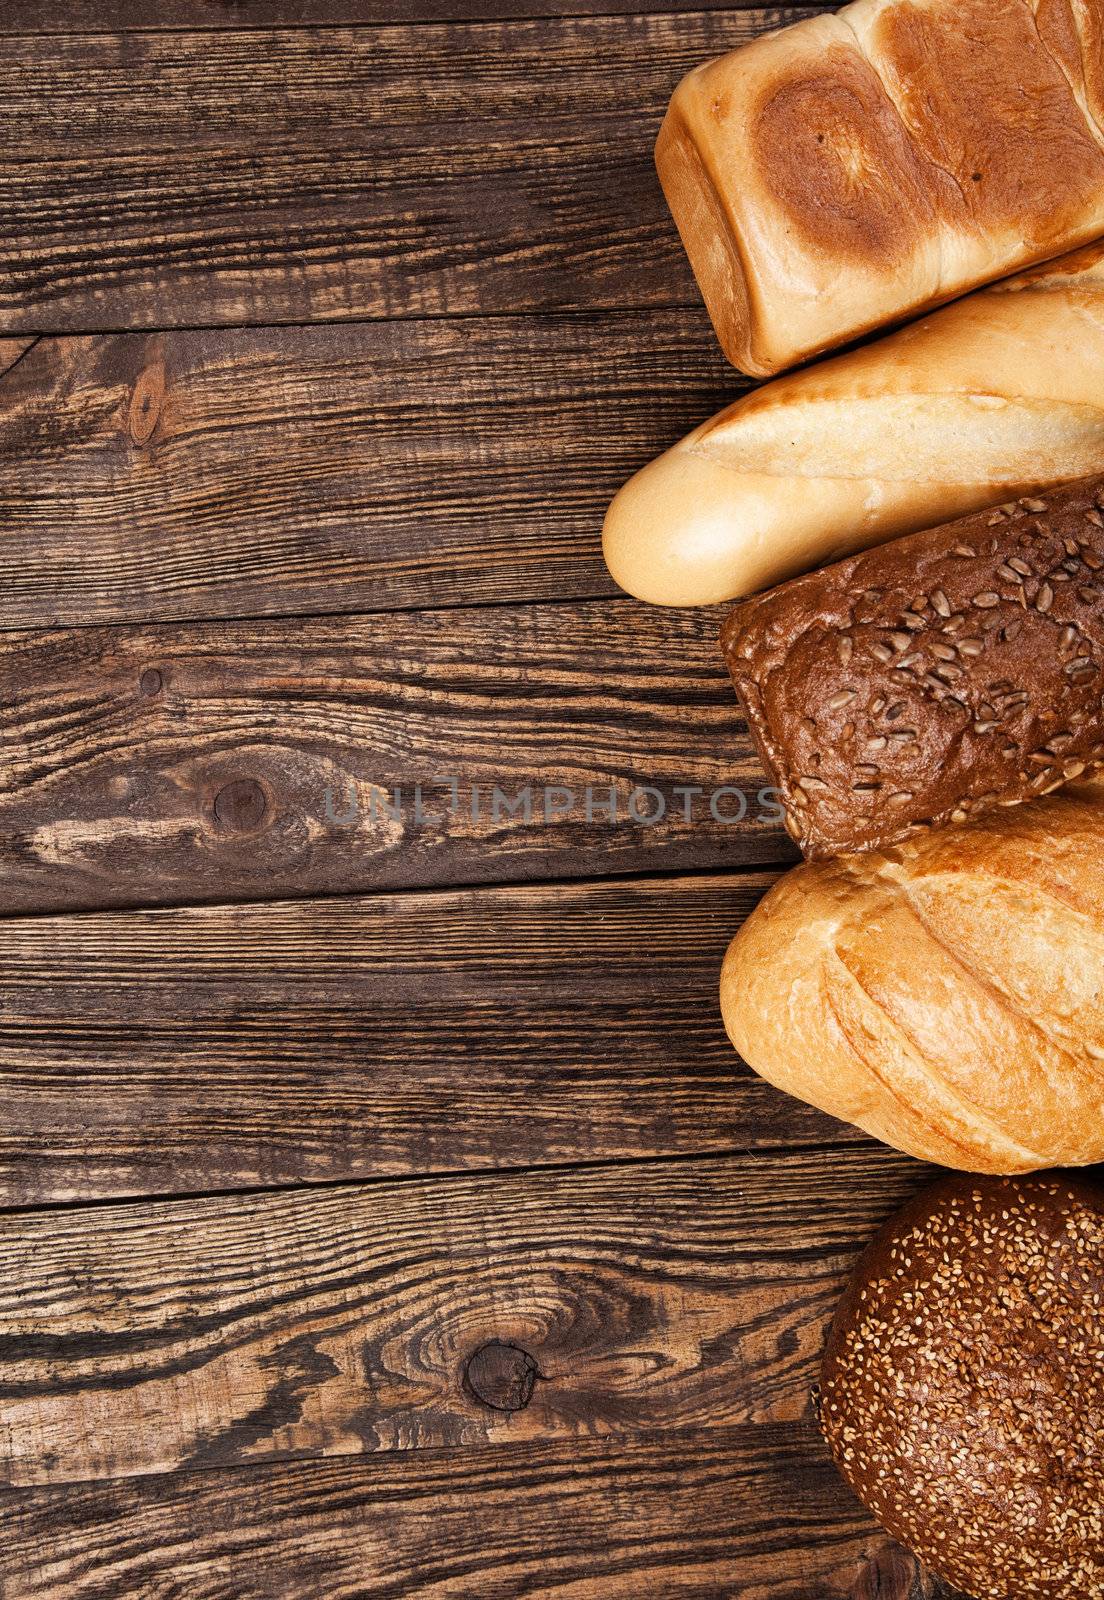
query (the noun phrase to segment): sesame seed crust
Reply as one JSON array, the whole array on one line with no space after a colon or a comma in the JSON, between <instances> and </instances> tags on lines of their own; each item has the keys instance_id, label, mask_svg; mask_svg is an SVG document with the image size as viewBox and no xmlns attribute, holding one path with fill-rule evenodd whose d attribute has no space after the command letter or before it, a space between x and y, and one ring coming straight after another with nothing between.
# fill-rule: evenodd
<instances>
[{"instance_id":1,"label":"sesame seed crust","mask_svg":"<svg viewBox=\"0 0 1104 1600\"><path fill-rule=\"evenodd\" d=\"M821 1425L842 1475L887 1531L951 1584L980 1600L1096 1600L1104 1595L1104 1191L1057 1174L1020 1179L948 1178L927 1191L888 1224L857 1267L830 1331L821 1380Z\"/></svg>"}]
</instances>

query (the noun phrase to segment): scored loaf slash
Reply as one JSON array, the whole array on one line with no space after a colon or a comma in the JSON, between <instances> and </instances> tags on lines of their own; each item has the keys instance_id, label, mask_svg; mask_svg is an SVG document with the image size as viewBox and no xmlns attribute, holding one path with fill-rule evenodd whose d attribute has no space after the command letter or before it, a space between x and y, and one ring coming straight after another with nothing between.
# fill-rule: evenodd
<instances>
[{"instance_id":1,"label":"scored loaf slash","mask_svg":"<svg viewBox=\"0 0 1104 1600\"><path fill-rule=\"evenodd\" d=\"M962 821L998 806L1022 803L1104 767L1104 477L1093 477L914 534L796 580L739 605L724 626L721 644L758 750L785 807L787 827L805 855L814 858L889 846L923 827Z\"/></svg>"}]
</instances>

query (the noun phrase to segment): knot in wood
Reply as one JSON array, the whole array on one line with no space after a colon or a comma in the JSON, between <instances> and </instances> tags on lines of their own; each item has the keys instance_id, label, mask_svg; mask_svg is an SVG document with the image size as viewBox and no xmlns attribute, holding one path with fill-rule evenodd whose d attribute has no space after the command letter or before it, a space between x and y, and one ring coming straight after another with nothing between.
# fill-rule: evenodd
<instances>
[{"instance_id":1,"label":"knot in wood","mask_svg":"<svg viewBox=\"0 0 1104 1600\"><path fill-rule=\"evenodd\" d=\"M147 668L141 675L139 682L140 689L143 694L151 697L159 694L163 686L163 678L161 672L154 668Z\"/></svg>"},{"instance_id":2,"label":"knot in wood","mask_svg":"<svg viewBox=\"0 0 1104 1600\"><path fill-rule=\"evenodd\" d=\"M142 445L148 442L156 427L160 414L165 386L164 366L159 362L155 362L144 369L136 381L129 406L128 423L131 436L135 443Z\"/></svg>"},{"instance_id":3,"label":"knot in wood","mask_svg":"<svg viewBox=\"0 0 1104 1600\"><path fill-rule=\"evenodd\" d=\"M213 808L216 821L221 828L228 832L252 832L260 828L264 820L268 807L267 795L261 785L254 779L238 779L224 786L215 797Z\"/></svg>"},{"instance_id":4,"label":"knot in wood","mask_svg":"<svg viewBox=\"0 0 1104 1600\"><path fill-rule=\"evenodd\" d=\"M965 1600L959 1594L926 1570L919 1561L897 1544L886 1542L863 1558L862 1566L851 1592L851 1600Z\"/></svg>"},{"instance_id":5,"label":"knot in wood","mask_svg":"<svg viewBox=\"0 0 1104 1600\"><path fill-rule=\"evenodd\" d=\"M530 1403L537 1379L541 1376L536 1361L523 1349L498 1341L491 1341L480 1348L469 1359L465 1374L467 1385L475 1397L490 1408L505 1412L518 1412Z\"/></svg>"}]
</instances>

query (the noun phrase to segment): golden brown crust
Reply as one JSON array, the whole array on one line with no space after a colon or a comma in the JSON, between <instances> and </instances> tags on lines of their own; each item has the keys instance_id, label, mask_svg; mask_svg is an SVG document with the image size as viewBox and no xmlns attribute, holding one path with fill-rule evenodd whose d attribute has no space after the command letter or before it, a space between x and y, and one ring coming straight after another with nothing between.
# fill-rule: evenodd
<instances>
[{"instance_id":1,"label":"golden brown crust","mask_svg":"<svg viewBox=\"0 0 1104 1600\"><path fill-rule=\"evenodd\" d=\"M943 188L945 218L954 228L970 227L981 236L988 230L1022 229L1025 250L1050 249L1052 238L1076 232L1080 218L1097 206L1104 173L1104 151L1075 97L1083 88L1076 30L1068 8L1063 20L1051 13L1050 47L1063 50L1061 63L1044 44L1031 6L1023 1L994 6L991 0L954 0L953 8L904 0L883 8L865 41L906 123L917 157L934 173L945 173L954 189ZM984 72L984 94L979 93L979 73Z\"/></svg>"},{"instance_id":2,"label":"golden brown crust","mask_svg":"<svg viewBox=\"0 0 1104 1600\"><path fill-rule=\"evenodd\" d=\"M732 1041L749 1065L775 1085L921 1159L977 1172L1010 1173L1104 1161L1104 786L1075 789L968 825L918 835L892 851L802 866L780 881L732 941L721 978L722 1012Z\"/></svg>"},{"instance_id":3,"label":"golden brown crust","mask_svg":"<svg viewBox=\"0 0 1104 1600\"><path fill-rule=\"evenodd\" d=\"M661 127L656 147L656 168L662 173L665 192L691 265L699 282L723 280L727 287L726 297L712 309L722 343L738 352L740 366L749 371L756 370L756 356L747 339L754 322L749 303L748 286L737 239L730 222L718 186L706 168L701 153L677 107L673 106Z\"/></svg>"},{"instance_id":4,"label":"golden brown crust","mask_svg":"<svg viewBox=\"0 0 1104 1600\"><path fill-rule=\"evenodd\" d=\"M930 176L877 73L866 59L842 41L826 51L823 58L767 83L747 125L748 158L810 250L833 255L840 271L873 266L884 269L904 264L935 220Z\"/></svg>"},{"instance_id":5,"label":"golden brown crust","mask_svg":"<svg viewBox=\"0 0 1104 1600\"><path fill-rule=\"evenodd\" d=\"M985 282L1069 249L1104 233L1104 176L1102 0L855 0L834 17L813 17L695 70L677 88L657 151L659 173L727 355L746 370L764 376L875 328L924 311ZM694 185L686 182L691 143L712 193L704 210Z\"/></svg>"},{"instance_id":6,"label":"golden brown crust","mask_svg":"<svg viewBox=\"0 0 1104 1600\"><path fill-rule=\"evenodd\" d=\"M1104 1593L1104 1307L1104 1196L1098 1187L1056 1175L1011 1181L951 1178L926 1191L889 1223L859 1263L835 1317L822 1368L820 1420L843 1478L888 1530L945 1579L982 1600L1090 1600Z\"/></svg>"},{"instance_id":7,"label":"golden brown crust","mask_svg":"<svg viewBox=\"0 0 1104 1600\"><path fill-rule=\"evenodd\" d=\"M1104 246L1097 243L965 298L883 339L760 387L708 421L631 479L610 506L604 530L605 558L616 581L635 596L660 604L706 604L755 592L858 550L1063 481L1104 471Z\"/></svg>"}]
</instances>

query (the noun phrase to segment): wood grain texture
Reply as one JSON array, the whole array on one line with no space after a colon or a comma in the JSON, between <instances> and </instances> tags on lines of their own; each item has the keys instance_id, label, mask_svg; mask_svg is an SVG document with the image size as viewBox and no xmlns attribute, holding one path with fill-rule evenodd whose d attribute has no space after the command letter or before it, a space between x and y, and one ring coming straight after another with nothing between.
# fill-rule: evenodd
<instances>
[{"instance_id":1,"label":"wood grain texture","mask_svg":"<svg viewBox=\"0 0 1104 1600\"><path fill-rule=\"evenodd\" d=\"M10 912L312 895L360 890L726 866L795 858L751 746L717 648L718 612L661 612L626 600L585 604L386 614L379 616L0 635L0 909ZM602 813L613 787L619 809L615 824Z\"/></svg>"},{"instance_id":2,"label":"wood grain texture","mask_svg":"<svg viewBox=\"0 0 1104 1600\"><path fill-rule=\"evenodd\" d=\"M655 175L651 147L669 95L686 70L787 17L785 12L722 12L390 27L108 34L58 38L47 51L33 37L0 37L0 186L5 208L0 257L0 333L53 332L698 304L699 297Z\"/></svg>"},{"instance_id":3,"label":"wood grain texture","mask_svg":"<svg viewBox=\"0 0 1104 1600\"><path fill-rule=\"evenodd\" d=\"M0 1582L7 1600L179 1600L184 1582L191 1600L463 1600L952 1600L952 1595L874 1527L839 1480L810 1421L796 1424L712 1430L651 1442L585 1440L478 1452L452 1451L160 1477L138 1481L10 1492L4 1497L5 1537L0 1546Z\"/></svg>"},{"instance_id":4,"label":"wood grain texture","mask_svg":"<svg viewBox=\"0 0 1104 1600\"><path fill-rule=\"evenodd\" d=\"M628 476L738 392L739 380L724 363L703 312L675 311L590 317L498 318L45 339L0 384L0 491L7 558L0 573L0 628L355 610L591 596L615 592L602 560L599 534L607 504Z\"/></svg>"},{"instance_id":5,"label":"wood grain texture","mask_svg":"<svg viewBox=\"0 0 1104 1600\"><path fill-rule=\"evenodd\" d=\"M947 1600L950 1595L875 1529L836 1477L809 1415L809 1386L844 1276L880 1220L924 1181L925 1169L776 1094L741 1068L722 1035L713 991L722 948L772 874L433 892L435 885L790 861L715 649L717 615L670 615L612 601L596 538L605 502L625 476L733 394L652 171L651 142L673 84L696 62L800 13L639 0L566 0L563 12L643 13L542 20L536 0L365 0L86 1L77 14L53 0L12 0L0 18L0 493L6 537L0 623L0 912L263 898L270 903L0 922L0 1206L176 1193L177 1199L0 1214L0 1593L4 1600L602 1600ZM658 827L623 817L634 786L657 783L670 809ZM710 789L749 790L753 817L735 827L708 813ZM585 785L619 790L620 822L585 815ZM534 817L498 808L491 786L536 794ZM540 815L546 784L577 792L562 817ZM289 1191L181 1198L189 1190L280 1186ZM402 783L400 815L368 801ZM116 327L160 332L34 340Z\"/></svg>"},{"instance_id":6,"label":"wood grain texture","mask_svg":"<svg viewBox=\"0 0 1104 1600\"><path fill-rule=\"evenodd\" d=\"M0 922L0 1205L14 1205L438 1172L858 1141L861 1135L769 1087L737 1061L720 1022L716 980L727 943L775 875L490 890Z\"/></svg>"},{"instance_id":7,"label":"wood grain texture","mask_svg":"<svg viewBox=\"0 0 1104 1600\"><path fill-rule=\"evenodd\" d=\"M795 1420L805 1415L827 1324L856 1256L885 1217L918 1188L926 1169L887 1149L794 1152L782 1163L748 1157L403 1183L17 1214L0 1221L0 1478L15 1485L132 1476L168 1470L448 1446L453 1448ZM494 1343L539 1374L520 1406L516 1380L476 1390L466 1378L474 1356Z\"/></svg>"},{"instance_id":8,"label":"wood grain texture","mask_svg":"<svg viewBox=\"0 0 1104 1600\"><path fill-rule=\"evenodd\" d=\"M549 15L548 0L175 0L168 6L161 0L81 0L76 12L71 0L7 0L0 18L0 34L87 33L117 33L169 29L232 29L310 26L354 26L442 21L491 21L519 17L540 17ZM679 11L678 0L557 0L556 15L641 13ZM694 9L762 10L754 0L702 0ZM785 17L825 8L800 1L778 12Z\"/></svg>"},{"instance_id":9,"label":"wood grain texture","mask_svg":"<svg viewBox=\"0 0 1104 1600\"><path fill-rule=\"evenodd\" d=\"M23 337L21 338L0 338L0 379L19 362L30 349L36 341L32 338Z\"/></svg>"}]
</instances>

